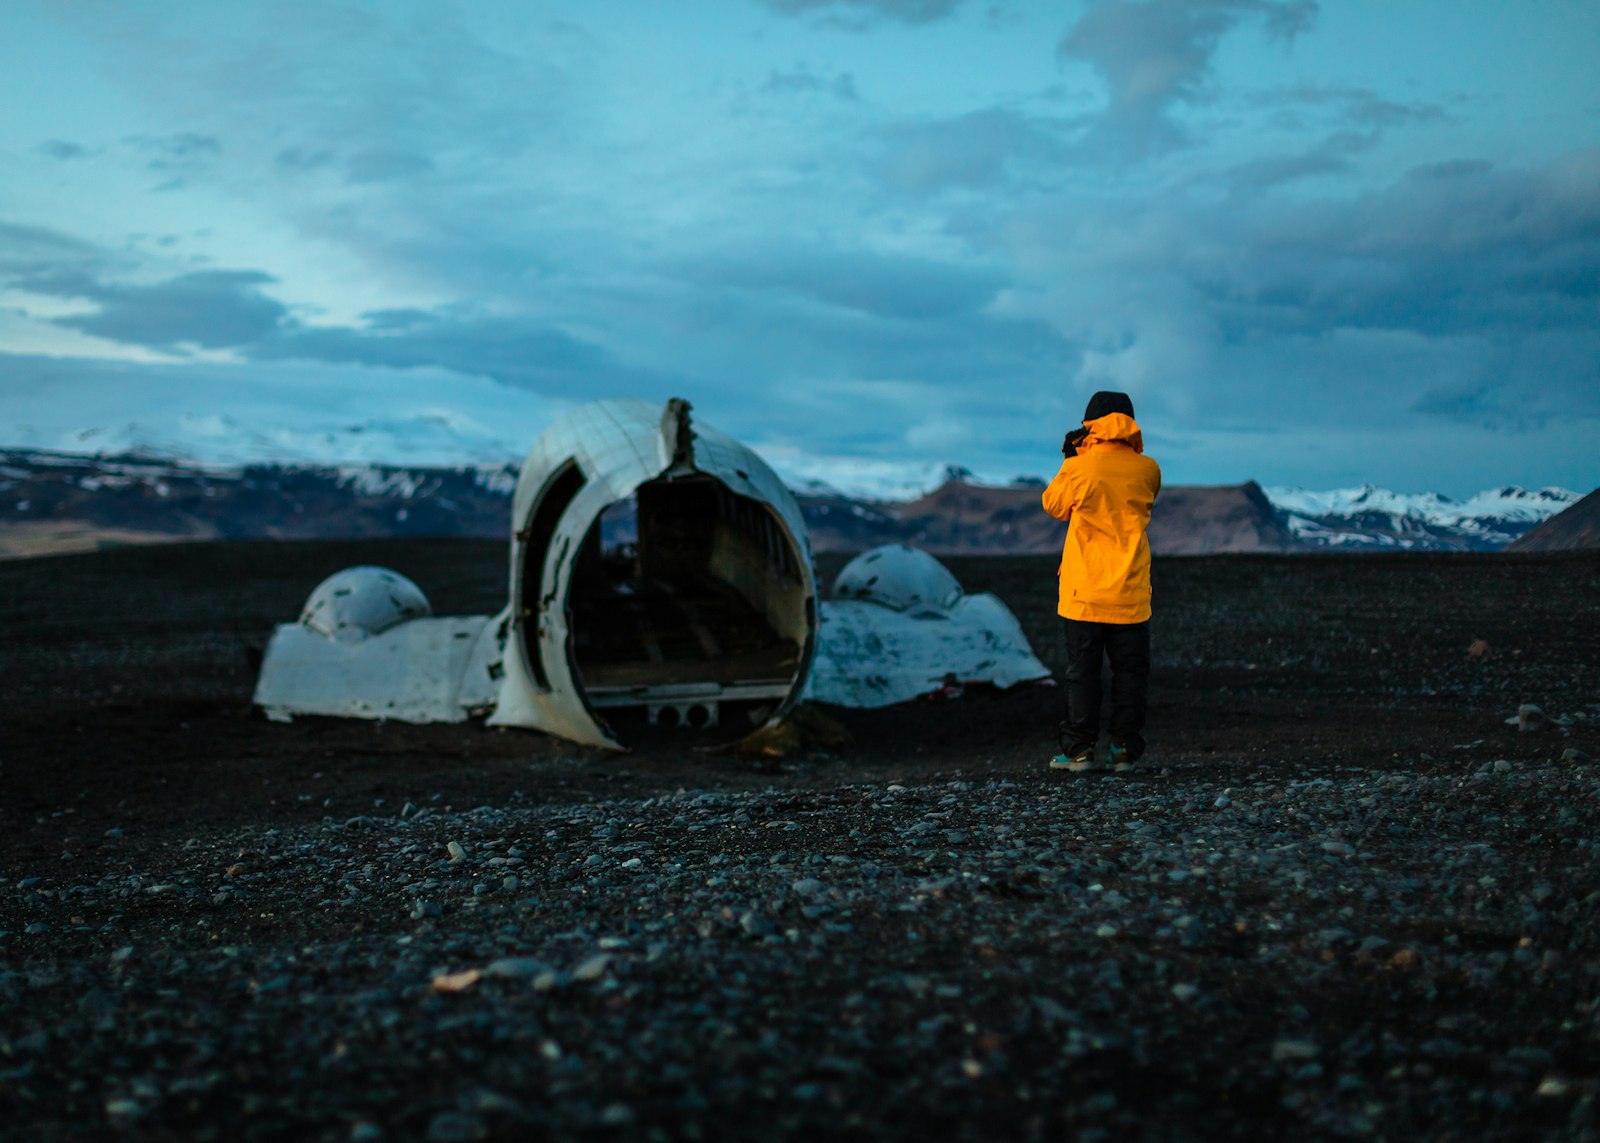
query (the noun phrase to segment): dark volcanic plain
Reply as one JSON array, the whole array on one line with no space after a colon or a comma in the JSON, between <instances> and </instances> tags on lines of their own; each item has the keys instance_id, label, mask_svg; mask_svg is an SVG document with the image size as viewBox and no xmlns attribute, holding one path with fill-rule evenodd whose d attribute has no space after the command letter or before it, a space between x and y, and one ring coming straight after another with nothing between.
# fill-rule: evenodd
<instances>
[{"instance_id":1,"label":"dark volcanic plain","mask_svg":"<svg viewBox=\"0 0 1600 1143\"><path fill-rule=\"evenodd\" d=\"M503 598L502 543L408 540L158 546L0 565L0 1136L19 1139L832 1139L1594 1138L1600 1134L1600 774L1584 752L1600 753L1600 556L1589 554L1158 559L1150 769L1132 777L1049 774L1058 690L1042 686L838 716L855 744L758 765L687 731L612 756L523 732L308 719L273 725L252 710L250 653L325 574L357 562L391 565L422 584L441 614L493 610ZM967 589L997 591L1056 663L1051 558L949 559ZM1503 720L1535 702L1551 721L1527 734Z\"/></svg>"}]
</instances>

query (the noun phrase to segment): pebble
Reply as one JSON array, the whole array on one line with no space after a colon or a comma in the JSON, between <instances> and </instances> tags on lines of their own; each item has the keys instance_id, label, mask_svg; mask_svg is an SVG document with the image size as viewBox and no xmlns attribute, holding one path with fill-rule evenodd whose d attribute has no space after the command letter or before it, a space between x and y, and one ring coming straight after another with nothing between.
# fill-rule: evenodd
<instances>
[{"instance_id":1,"label":"pebble","mask_svg":"<svg viewBox=\"0 0 1600 1143\"><path fill-rule=\"evenodd\" d=\"M1315 1042L1303 1039L1286 1039L1276 1041L1272 1047L1272 1059L1276 1062L1296 1062L1314 1060L1319 1054L1319 1048Z\"/></svg>"},{"instance_id":2,"label":"pebble","mask_svg":"<svg viewBox=\"0 0 1600 1143\"><path fill-rule=\"evenodd\" d=\"M465 860L466 856L466 852L463 846L457 841L453 840L448 842L446 847L449 857L450 863L459 863Z\"/></svg>"},{"instance_id":3,"label":"pebble","mask_svg":"<svg viewBox=\"0 0 1600 1143\"><path fill-rule=\"evenodd\" d=\"M475 1117L452 1111L445 1111L436 1115L429 1124L425 1137L428 1143L468 1143L486 1138L488 1133L485 1123Z\"/></svg>"},{"instance_id":4,"label":"pebble","mask_svg":"<svg viewBox=\"0 0 1600 1143\"><path fill-rule=\"evenodd\" d=\"M598 953L588 958L578 965L572 972L573 980L588 982L596 980L605 975L614 957L608 953Z\"/></svg>"},{"instance_id":5,"label":"pebble","mask_svg":"<svg viewBox=\"0 0 1600 1143\"><path fill-rule=\"evenodd\" d=\"M482 975L487 978L504 979L531 978L549 970L547 965L531 957L514 957L500 959L490 962L483 970Z\"/></svg>"}]
</instances>

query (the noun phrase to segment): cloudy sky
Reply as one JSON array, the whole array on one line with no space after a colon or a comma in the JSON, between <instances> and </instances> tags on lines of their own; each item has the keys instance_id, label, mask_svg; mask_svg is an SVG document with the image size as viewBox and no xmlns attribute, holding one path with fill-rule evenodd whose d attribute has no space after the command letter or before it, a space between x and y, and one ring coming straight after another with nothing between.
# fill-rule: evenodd
<instances>
[{"instance_id":1,"label":"cloudy sky","mask_svg":"<svg viewBox=\"0 0 1600 1143\"><path fill-rule=\"evenodd\" d=\"M824 475L956 462L993 476L1053 472L1060 438L1096 388L1127 389L1170 483L1379 484L1462 495L1503 482L1587 490L1600 483L1600 4L1572 0L698 0L263 2L9 0L0 64L0 443L79 447L144 438L314 452L346 447L519 452L562 407L601 396L689 397L702 418L756 445L788 473Z\"/></svg>"}]
</instances>

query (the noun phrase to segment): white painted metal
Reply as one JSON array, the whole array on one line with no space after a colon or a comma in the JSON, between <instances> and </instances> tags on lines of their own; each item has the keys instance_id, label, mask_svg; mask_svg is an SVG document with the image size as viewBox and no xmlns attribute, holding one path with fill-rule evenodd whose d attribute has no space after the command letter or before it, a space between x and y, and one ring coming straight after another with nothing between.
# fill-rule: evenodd
<instances>
[{"instance_id":1,"label":"white painted metal","mask_svg":"<svg viewBox=\"0 0 1600 1143\"><path fill-rule=\"evenodd\" d=\"M805 639L795 678L773 714L783 715L802 692L815 645L816 607L809 536L797 501L778 476L750 448L706 425L689 425L687 403L674 401L663 407L632 399L602 401L576 408L541 435L524 462L514 499L510 595L502 680L491 724L531 727L585 744L622 748L595 716L595 707L573 670L567 601L579 547L604 510L660 476L699 473L713 477L731 491L769 506L782 526L803 580ZM557 489L567 465L576 465L585 481L557 522L537 583L525 583L529 529L543 497ZM530 656L537 654L543 682Z\"/></svg>"},{"instance_id":2,"label":"white painted metal","mask_svg":"<svg viewBox=\"0 0 1600 1143\"><path fill-rule=\"evenodd\" d=\"M321 582L309 596L300 616L300 623L328 638L343 642L357 642L390 629L408 620L432 615L431 607L425 595L415 583L399 573L386 568L364 565L342 570Z\"/></svg>"},{"instance_id":3,"label":"white painted metal","mask_svg":"<svg viewBox=\"0 0 1600 1143\"><path fill-rule=\"evenodd\" d=\"M491 694L484 651L494 645L489 617L414 618L356 641L330 636L302 622L280 626L269 643L253 700L272 718L283 720L297 714L396 720L415 723L464 721L472 711L485 707L484 695Z\"/></svg>"},{"instance_id":4,"label":"white painted metal","mask_svg":"<svg viewBox=\"0 0 1600 1143\"><path fill-rule=\"evenodd\" d=\"M946 615L963 596L961 585L943 564L929 553L903 544L891 544L872 549L856 557L839 572L830 591L830 599L837 601L851 600L873 604L914 615Z\"/></svg>"},{"instance_id":5,"label":"white painted metal","mask_svg":"<svg viewBox=\"0 0 1600 1143\"><path fill-rule=\"evenodd\" d=\"M818 646L804 698L856 709L884 707L931 694L952 677L961 684L985 683L1003 687L1050 677L1050 670L1036 657L1014 614L993 594L964 595L956 578L930 554L893 544L861 554L838 575L830 599L822 604Z\"/></svg>"}]
</instances>

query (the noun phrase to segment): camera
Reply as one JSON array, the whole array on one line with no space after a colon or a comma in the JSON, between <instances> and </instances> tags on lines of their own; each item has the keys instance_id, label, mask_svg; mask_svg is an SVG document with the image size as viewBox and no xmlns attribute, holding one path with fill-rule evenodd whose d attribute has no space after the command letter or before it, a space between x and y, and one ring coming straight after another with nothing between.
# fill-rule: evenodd
<instances>
[{"instance_id":1,"label":"camera","mask_svg":"<svg viewBox=\"0 0 1600 1143\"><path fill-rule=\"evenodd\" d=\"M1085 426L1068 432L1063 440L1062 451L1064 458L1070 458L1076 456L1079 447L1089 434L1089 429Z\"/></svg>"}]
</instances>

